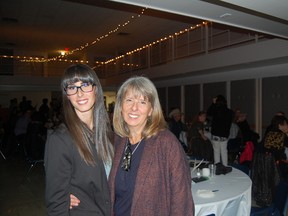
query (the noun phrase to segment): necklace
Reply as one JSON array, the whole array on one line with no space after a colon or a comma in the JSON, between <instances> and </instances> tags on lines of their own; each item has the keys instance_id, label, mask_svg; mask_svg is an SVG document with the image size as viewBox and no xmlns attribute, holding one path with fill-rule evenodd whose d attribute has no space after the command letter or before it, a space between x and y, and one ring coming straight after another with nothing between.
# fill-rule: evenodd
<instances>
[{"instance_id":1,"label":"necklace","mask_svg":"<svg viewBox=\"0 0 288 216\"><path fill-rule=\"evenodd\" d=\"M143 139L140 140L137 145L135 143L134 145L135 147L133 151L132 152L131 146L132 146L129 140L129 138L127 138L126 146L125 148L124 155L121 167L124 171L129 171L131 167L131 164L132 156L137 149L141 143Z\"/></svg>"},{"instance_id":2,"label":"necklace","mask_svg":"<svg viewBox=\"0 0 288 216\"><path fill-rule=\"evenodd\" d=\"M143 139L143 137L138 143L134 150L132 152L132 156L134 153L137 149L141 143ZM131 145L131 143L129 143L129 138L127 138L127 142L125 150L127 149L129 144Z\"/></svg>"}]
</instances>

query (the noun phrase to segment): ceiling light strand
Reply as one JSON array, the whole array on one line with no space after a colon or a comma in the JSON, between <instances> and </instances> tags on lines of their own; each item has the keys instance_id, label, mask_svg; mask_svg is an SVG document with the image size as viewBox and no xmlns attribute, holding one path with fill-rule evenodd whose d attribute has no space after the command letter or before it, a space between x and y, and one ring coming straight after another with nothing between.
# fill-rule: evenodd
<instances>
[{"instance_id":1,"label":"ceiling light strand","mask_svg":"<svg viewBox=\"0 0 288 216\"><path fill-rule=\"evenodd\" d=\"M96 65L99 65L108 64L117 60L125 57L126 56L132 55L132 54L140 51L147 48L155 45L162 42L175 37L180 36L180 35L188 32L189 31L193 30L197 28L202 27L208 24L208 22L205 22L205 21L201 23L190 27L175 33L172 35L166 36L162 38L141 47L137 48L132 51L127 52L127 53L108 60L104 62L95 61Z\"/></svg>"},{"instance_id":2,"label":"ceiling light strand","mask_svg":"<svg viewBox=\"0 0 288 216\"><path fill-rule=\"evenodd\" d=\"M78 62L84 63L88 63L88 61L80 60L73 60L65 59L63 58L73 54L74 52L82 50L101 41L103 39L120 30L121 26L123 27L129 24L130 22L129 20L122 24L123 25L119 24L114 30L109 31L109 33L101 36L97 38L93 41L90 43L86 43L86 44L74 49L75 50L67 51L66 50L65 55L60 55L56 57L52 58L35 57L23 56L14 56L0 55L0 58L11 58L20 60L22 62L44 62L57 61L61 62L80 63ZM127 52L127 53L108 60L104 62L97 61L95 62L96 66L101 65L108 64L117 60L125 57L131 55L136 52L142 51L142 50L157 44L167 40L181 35L197 28L207 25L209 23L204 21L204 22L195 25L180 31L168 36L166 36L162 38L141 47L137 48L132 51ZM141 15L139 13L138 17L140 17L145 11L146 10L142 8ZM131 19L135 19L135 16L132 16Z\"/></svg>"},{"instance_id":3,"label":"ceiling light strand","mask_svg":"<svg viewBox=\"0 0 288 216\"><path fill-rule=\"evenodd\" d=\"M130 24L132 20L139 18L143 15L147 8L143 8L140 13L136 16L133 15L127 20L123 23L122 24L118 24L116 28L113 29L101 36L100 36L93 41L89 43L88 42L81 46L70 51L66 51L64 54L51 58L36 57L18 56L14 56L0 55L0 58L11 58L20 60L22 62L48 62L53 61L72 62L84 62L88 63L88 61L80 60L71 60L65 59L70 55L71 55L76 52L80 51L90 46L94 45L104 39L109 37L110 35L114 34L124 27Z\"/></svg>"},{"instance_id":4,"label":"ceiling light strand","mask_svg":"<svg viewBox=\"0 0 288 216\"><path fill-rule=\"evenodd\" d=\"M144 13L147 8L143 8L141 11L141 13L136 16L138 17L136 17L133 15L131 16L129 20L126 21L122 24L118 24L117 27L112 30L111 30L107 33L97 38L93 41L89 43L88 42L84 45L82 45L79 47L65 53L65 55L60 55L56 57L48 59L46 60L49 61L54 61L58 59L61 59L68 56L68 55L72 55L75 52L80 51L99 42L104 39L117 32L122 28L130 24L133 19L140 18Z\"/></svg>"}]
</instances>

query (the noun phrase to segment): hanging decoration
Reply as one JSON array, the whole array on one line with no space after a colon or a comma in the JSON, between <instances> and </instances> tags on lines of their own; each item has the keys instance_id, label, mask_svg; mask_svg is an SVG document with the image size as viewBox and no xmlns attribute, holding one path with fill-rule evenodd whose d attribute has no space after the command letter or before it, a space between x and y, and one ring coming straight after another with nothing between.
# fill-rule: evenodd
<instances>
[{"instance_id":1,"label":"hanging decoration","mask_svg":"<svg viewBox=\"0 0 288 216\"><path fill-rule=\"evenodd\" d=\"M60 54L61 55L51 58L36 57L20 56L14 56L0 55L0 58L12 58L17 59L23 62L44 62L55 61L59 61L76 62L74 61L80 62L84 60L69 60L63 59L70 55L78 51L80 51L99 42L105 38L107 38L111 35L117 32L124 27L131 23L132 20L136 18L140 18L144 13L147 8L145 10L144 7L141 11L141 13L136 16L131 16L130 19L126 21L122 24L118 24L115 28L111 30L107 33L97 38L93 41L89 43L88 42L81 46L74 49L70 51L69 50L68 48L65 48L65 52L64 55ZM84 61L87 62L88 64L88 61Z\"/></svg>"},{"instance_id":2,"label":"hanging decoration","mask_svg":"<svg viewBox=\"0 0 288 216\"><path fill-rule=\"evenodd\" d=\"M103 39L108 37L112 34L118 31L122 28L128 25L135 16L131 16L131 18L122 24L118 24L118 26L106 34L99 37L90 43L86 43L85 45L81 45L81 46L70 51L68 48L65 48L65 52L61 54L58 56L51 58L38 57L24 56L16 56L0 55L0 58L8 58L20 60L22 62L44 62L57 61L61 62L80 63L88 63L88 61L80 60L69 60L65 58L70 55L71 55L76 52L82 50L99 42ZM151 43L135 49L133 51L127 52L127 53L108 60L104 62L102 62L96 61L95 64L98 65L108 64L117 60L133 54L133 53L138 52L142 50L162 42L164 41L188 32L202 26L207 25L207 22L203 22L201 23L190 27L175 33L172 35L167 36ZM147 8L141 10L141 14L138 14L138 18L142 16Z\"/></svg>"},{"instance_id":3,"label":"hanging decoration","mask_svg":"<svg viewBox=\"0 0 288 216\"><path fill-rule=\"evenodd\" d=\"M208 24L208 22L203 22L200 24L198 24L189 28L187 28L171 35L165 37L157 40L157 41L152 42L149 44L142 46L144 47L134 49L133 51L127 52L127 53L108 60L104 62L96 62L96 64L108 64L117 60L125 57L126 56L132 55L133 53L138 52L142 50L157 44L172 38L176 36L176 37L182 34L187 33L187 32L203 26Z\"/></svg>"}]
</instances>

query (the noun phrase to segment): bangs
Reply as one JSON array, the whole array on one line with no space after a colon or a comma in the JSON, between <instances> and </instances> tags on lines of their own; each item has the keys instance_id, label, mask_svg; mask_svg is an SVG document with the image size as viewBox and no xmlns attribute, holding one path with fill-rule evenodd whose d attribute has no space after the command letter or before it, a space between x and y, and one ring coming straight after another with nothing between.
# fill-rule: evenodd
<instances>
[{"instance_id":1,"label":"bangs","mask_svg":"<svg viewBox=\"0 0 288 216\"><path fill-rule=\"evenodd\" d=\"M152 91L147 91L147 90L143 84L134 82L127 86L126 90L125 91L125 95L124 93L125 97L129 92L129 94L131 93L135 98L138 97L143 96L145 100L149 101L147 102L153 102L151 101L152 99Z\"/></svg>"},{"instance_id":2,"label":"bangs","mask_svg":"<svg viewBox=\"0 0 288 216\"><path fill-rule=\"evenodd\" d=\"M93 78L90 72L85 69L81 68L73 68L73 71L70 67L70 71L69 69L65 71L65 74L62 81L62 87L65 88L69 85L73 84L80 81L84 83L87 83L94 84Z\"/></svg>"}]
</instances>

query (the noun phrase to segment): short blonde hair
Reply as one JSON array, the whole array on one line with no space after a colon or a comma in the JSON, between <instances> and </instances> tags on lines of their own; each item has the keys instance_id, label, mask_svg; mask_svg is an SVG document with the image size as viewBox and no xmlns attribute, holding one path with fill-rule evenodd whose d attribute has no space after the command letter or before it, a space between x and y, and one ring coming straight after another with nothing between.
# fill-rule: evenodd
<instances>
[{"instance_id":1,"label":"short blonde hair","mask_svg":"<svg viewBox=\"0 0 288 216\"><path fill-rule=\"evenodd\" d=\"M173 118L176 114L179 115L181 115L181 113L180 109L176 108L177 109L173 109L169 114L169 118Z\"/></svg>"},{"instance_id":2,"label":"short blonde hair","mask_svg":"<svg viewBox=\"0 0 288 216\"><path fill-rule=\"evenodd\" d=\"M145 127L142 133L142 138L148 138L154 135L158 134L158 132L167 128L167 124L164 117L156 88L152 82L148 78L141 76L135 76L137 77L132 77L125 81L121 86L118 91L114 110L113 123L114 130L119 136L124 137L129 137L130 133L129 129L122 115L122 106L124 98L127 93L131 91L136 96L140 96L138 95L144 96L145 99L150 102L153 110L151 116L149 116Z\"/></svg>"}]
</instances>

